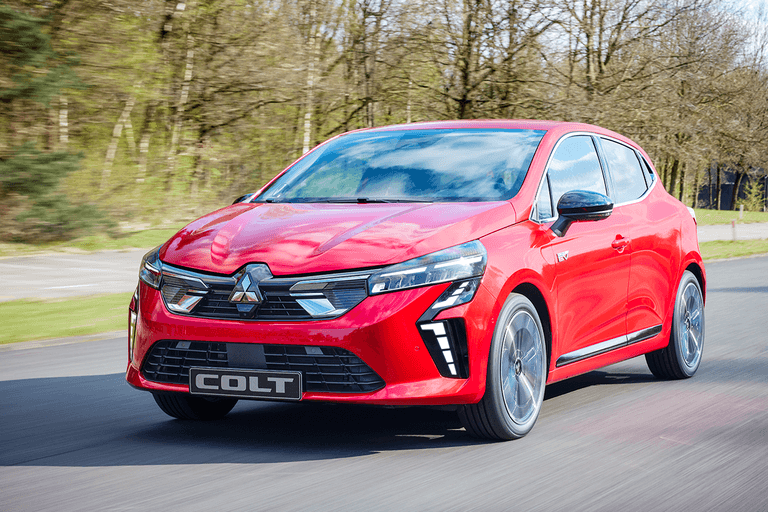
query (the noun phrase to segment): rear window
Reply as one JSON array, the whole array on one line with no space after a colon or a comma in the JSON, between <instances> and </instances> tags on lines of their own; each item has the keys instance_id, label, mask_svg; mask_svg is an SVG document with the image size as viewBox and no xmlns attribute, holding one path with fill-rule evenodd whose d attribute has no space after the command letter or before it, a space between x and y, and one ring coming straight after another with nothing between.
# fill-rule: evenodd
<instances>
[{"instance_id":1,"label":"rear window","mask_svg":"<svg viewBox=\"0 0 768 512\"><path fill-rule=\"evenodd\" d=\"M317 149L299 161L253 202L343 202L360 200L394 202L427 201L493 201L510 199L519 191L537 147L545 132L540 130L465 129L445 130L439 129L352 133L338 138Z\"/></svg>"},{"instance_id":2,"label":"rear window","mask_svg":"<svg viewBox=\"0 0 768 512\"><path fill-rule=\"evenodd\" d=\"M624 203L637 199L643 195L647 189L646 179L635 151L627 146L603 138L601 143L613 181L615 190L614 203Z\"/></svg>"}]
</instances>

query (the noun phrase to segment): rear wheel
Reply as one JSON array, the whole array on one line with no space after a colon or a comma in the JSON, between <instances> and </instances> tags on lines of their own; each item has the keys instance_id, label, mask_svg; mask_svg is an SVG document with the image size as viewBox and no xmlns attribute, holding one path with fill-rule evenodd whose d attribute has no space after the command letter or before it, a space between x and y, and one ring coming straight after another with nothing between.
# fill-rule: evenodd
<instances>
[{"instance_id":1,"label":"rear wheel","mask_svg":"<svg viewBox=\"0 0 768 512\"><path fill-rule=\"evenodd\" d=\"M690 271L685 271L682 277L678 288L673 319L672 331L668 347L646 354L646 360L650 370L657 377L663 379L681 379L688 378L694 375L700 364L702 356L705 330L703 296L698 280Z\"/></svg>"},{"instance_id":2,"label":"rear wheel","mask_svg":"<svg viewBox=\"0 0 768 512\"><path fill-rule=\"evenodd\" d=\"M531 430L539 414L543 400L547 374L547 354L542 325L535 307L526 297L513 293L509 297L502 308L496 326L489 356L485 396L479 403L460 406L458 414L468 433L476 437L507 440L523 437Z\"/></svg>"},{"instance_id":3,"label":"rear wheel","mask_svg":"<svg viewBox=\"0 0 768 512\"><path fill-rule=\"evenodd\" d=\"M221 398L208 398L193 396L181 393L153 393L154 398L159 407L167 414L175 418L187 420L214 420L223 418L237 404L237 399Z\"/></svg>"}]
</instances>

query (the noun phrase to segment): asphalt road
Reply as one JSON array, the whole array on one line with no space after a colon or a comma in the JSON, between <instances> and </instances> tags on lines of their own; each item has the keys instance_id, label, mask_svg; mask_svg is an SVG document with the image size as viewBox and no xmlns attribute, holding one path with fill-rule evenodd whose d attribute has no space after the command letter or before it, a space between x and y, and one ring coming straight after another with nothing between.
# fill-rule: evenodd
<instances>
[{"instance_id":1,"label":"asphalt road","mask_svg":"<svg viewBox=\"0 0 768 512\"><path fill-rule=\"evenodd\" d=\"M541 417L531 434L521 440L503 443L481 442L468 437L450 412L419 409L387 409L325 405L240 402L226 419L208 424L170 420L159 411L149 394L131 389L123 380L127 349L124 337L40 348L22 344L0 349L0 507L1 511L148 510L216 511L240 510L475 511L650 511L768 511L768 337L764 323L768 305L768 257L711 263L708 268L707 334L703 364L694 379L672 382L655 381L641 357L548 387Z\"/></svg>"},{"instance_id":2,"label":"asphalt road","mask_svg":"<svg viewBox=\"0 0 768 512\"><path fill-rule=\"evenodd\" d=\"M106 251L87 254L62 254L58 253L7 258L0 259L0 302L25 298L61 298L84 295L130 292L134 290L138 281L138 271L142 256L146 253L147 249L134 249L122 251Z\"/></svg>"},{"instance_id":3,"label":"asphalt road","mask_svg":"<svg viewBox=\"0 0 768 512\"><path fill-rule=\"evenodd\" d=\"M88 254L64 254L56 253L32 256L0 258L0 302L25 298L41 298L48 299L108 293L132 292L136 288L138 269L142 257L149 249L134 249L122 251L107 251ZM699 226L698 233L700 242L718 240L731 240L733 236L732 226L728 225ZM737 239L761 239L768 238L768 223L738 224L736 230Z\"/></svg>"}]
</instances>

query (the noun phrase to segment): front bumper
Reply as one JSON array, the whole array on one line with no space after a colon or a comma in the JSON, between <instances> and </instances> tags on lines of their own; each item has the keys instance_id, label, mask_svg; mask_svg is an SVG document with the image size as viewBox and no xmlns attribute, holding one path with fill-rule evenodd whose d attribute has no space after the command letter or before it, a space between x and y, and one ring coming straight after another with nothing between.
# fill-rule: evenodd
<instances>
[{"instance_id":1,"label":"front bumper","mask_svg":"<svg viewBox=\"0 0 768 512\"><path fill-rule=\"evenodd\" d=\"M435 405L476 403L484 394L487 358L493 327L490 320L495 301L486 288L480 285L472 302L442 311L435 320L462 318L466 330L469 370L469 379L448 378L441 375L420 334L416 323L422 315L449 285L448 283L369 297L338 319L287 322L265 321L216 320L171 314L166 308L158 291L140 282L135 341L126 376L128 383L139 389L158 392L189 392L188 385L148 380L142 370L152 346L158 342L177 341L197 341L236 344L255 344L289 346L332 347L350 352L361 360L383 380L385 386L373 392L352 393L305 391L301 399L343 402L374 403L384 405Z\"/></svg>"}]
</instances>

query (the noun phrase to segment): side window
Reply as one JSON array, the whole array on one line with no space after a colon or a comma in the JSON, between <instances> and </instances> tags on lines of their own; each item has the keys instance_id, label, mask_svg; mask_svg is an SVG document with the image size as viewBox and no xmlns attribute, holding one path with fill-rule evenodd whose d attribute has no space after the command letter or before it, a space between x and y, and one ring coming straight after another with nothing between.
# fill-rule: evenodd
<instances>
[{"instance_id":1,"label":"side window","mask_svg":"<svg viewBox=\"0 0 768 512\"><path fill-rule=\"evenodd\" d=\"M537 217L540 221L552 218L555 216L553 210L549 186L549 180L546 176L542 184L539 193L536 206L537 213Z\"/></svg>"},{"instance_id":2,"label":"side window","mask_svg":"<svg viewBox=\"0 0 768 512\"><path fill-rule=\"evenodd\" d=\"M564 193L574 190L585 190L606 194L606 186L596 151L591 136L582 135L566 138L557 148L550 162L548 173L552 203L555 208L559 200Z\"/></svg>"},{"instance_id":3,"label":"side window","mask_svg":"<svg viewBox=\"0 0 768 512\"><path fill-rule=\"evenodd\" d=\"M654 180L653 176L653 172L650 167L648 163L642 156L638 154L638 157L641 163L641 165L647 186L650 187Z\"/></svg>"},{"instance_id":4,"label":"side window","mask_svg":"<svg viewBox=\"0 0 768 512\"><path fill-rule=\"evenodd\" d=\"M622 144L602 138L602 146L613 181L615 188L614 202L618 204L634 200L643 195L647 189L646 179L636 154L634 150Z\"/></svg>"}]
</instances>

